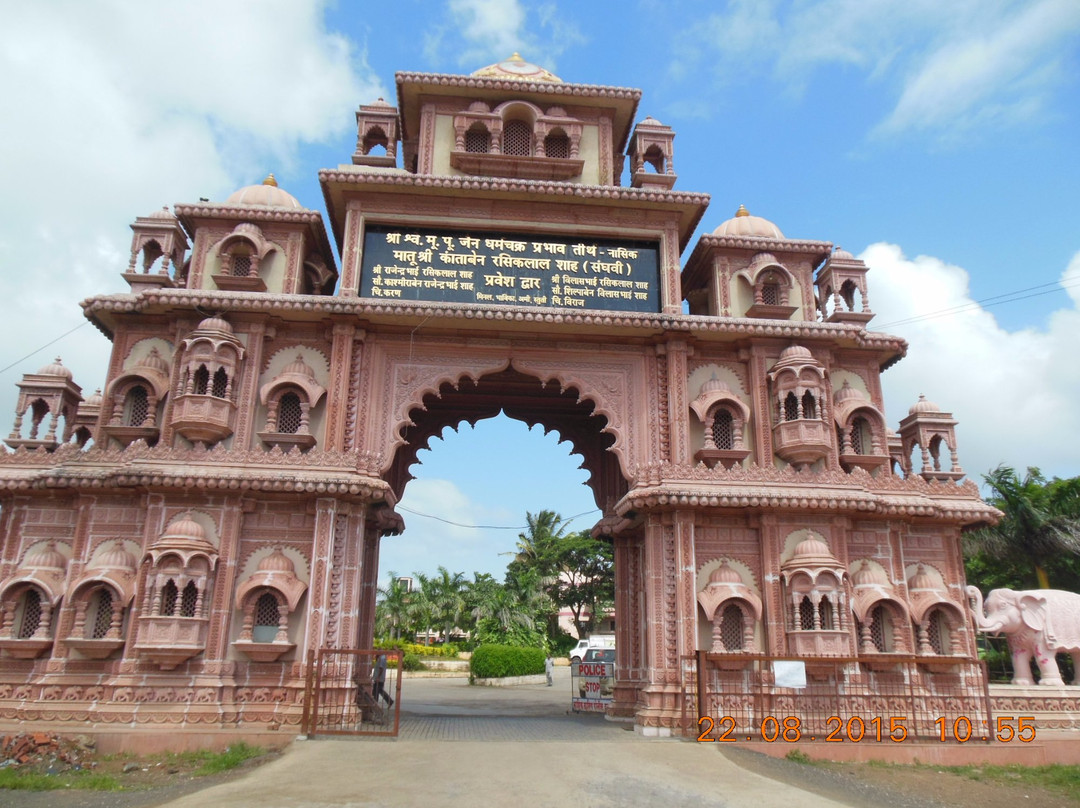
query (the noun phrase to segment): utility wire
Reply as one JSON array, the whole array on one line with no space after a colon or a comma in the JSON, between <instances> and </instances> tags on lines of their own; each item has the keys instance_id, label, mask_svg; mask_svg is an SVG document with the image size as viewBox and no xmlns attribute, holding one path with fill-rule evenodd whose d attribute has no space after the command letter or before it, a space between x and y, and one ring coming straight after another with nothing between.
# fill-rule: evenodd
<instances>
[{"instance_id":1,"label":"utility wire","mask_svg":"<svg viewBox=\"0 0 1080 808\"><path fill-rule=\"evenodd\" d=\"M459 527L471 529L512 530L524 530L528 529L529 525L519 526L472 525L457 522L433 515L415 511L398 504L397 509L414 515L432 519L448 524ZM576 518L601 511L598 508L577 514L561 521L562 524L568 524Z\"/></svg>"},{"instance_id":2,"label":"utility wire","mask_svg":"<svg viewBox=\"0 0 1080 808\"><path fill-rule=\"evenodd\" d=\"M6 372L20 363L30 358L41 351L88 324L89 320L84 320L83 322L52 340L42 345L28 354L5 367L0 369L0 373Z\"/></svg>"}]
</instances>

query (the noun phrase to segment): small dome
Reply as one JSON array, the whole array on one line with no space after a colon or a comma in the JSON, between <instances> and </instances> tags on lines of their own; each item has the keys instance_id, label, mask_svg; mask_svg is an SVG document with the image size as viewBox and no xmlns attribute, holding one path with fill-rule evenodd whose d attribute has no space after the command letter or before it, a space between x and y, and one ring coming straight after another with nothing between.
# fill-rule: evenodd
<instances>
[{"instance_id":1,"label":"small dome","mask_svg":"<svg viewBox=\"0 0 1080 808\"><path fill-rule=\"evenodd\" d=\"M111 548L100 556L98 563L95 566L102 568L134 570L136 563L134 555L127 551L122 540L117 540Z\"/></svg>"},{"instance_id":2,"label":"small dome","mask_svg":"<svg viewBox=\"0 0 1080 808\"><path fill-rule=\"evenodd\" d=\"M703 384L700 390L699 396L702 396L713 393L732 393L731 389L727 383L722 380L717 378L715 374Z\"/></svg>"},{"instance_id":3,"label":"small dome","mask_svg":"<svg viewBox=\"0 0 1080 808\"><path fill-rule=\"evenodd\" d=\"M909 414L941 412L940 406L926 399L925 396L920 394L918 402L909 409Z\"/></svg>"},{"instance_id":4,"label":"small dome","mask_svg":"<svg viewBox=\"0 0 1080 808\"><path fill-rule=\"evenodd\" d=\"M870 564L870 562L864 559L859 567L852 576L852 581L855 587L862 587L876 585L888 585L888 582L882 570Z\"/></svg>"},{"instance_id":5,"label":"small dome","mask_svg":"<svg viewBox=\"0 0 1080 808\"><path fill-rule=\"evenodd\" d=\"M50 541L44 548L35 551L27 555L24 564L25 567L54 569L62 570L66 568L67 560L58 550L55 542Z\"/></svg>"},{"instance_id":6,"label":"small dome","mask_svg":"<svg viewBox=\"0 0 1080 808\"><path fill-rule=\"evenodd\" d=\"M835 393L834 398L835 403L839 404L845 401L857 400L866 401L866 396L859 390L850 386L849 382L845 379L844 383L841 389Z\"/></svg>"},{"instance_id":7,"label":"small dome","mask_svg":"<svg viewBox=\"0 0 1080 808\"><path fill-rule=\"evenodd\" d=\"M733 218L727 220L721 224L713 231L713 235L724 236L745 236L775 239L784 239L784 235L775 224L766 219L751 215L744 206L741 205Z\"/></svg>"},{"instance_id":8,"label":"small dome","mask_svg":"<svg viewBox=\"0 0 1080 808\"><path fill-rule=\"evenodd\" d=\"M234 333L231 325L221 317L214 316L207 318L200 322L195 331L223 332L230 335Z\"/></svg>"},{"instance_id":9,"label":"small dome","mask_svg":"<svg viewBox=\"0 0 1080 808\"><path fill-rule=\"evenodd\" d=\"M835 259L850 260L855 260L854 255L848 251L838 246L834 250L831 257Z\"/></svg>"},{"instance_id":10,"label":"small dome","mask_svg":"<svg viewBox=\"0 0 1080 808\"><path fill-rule=\"evenodd\" d=\"M200 542L206 542L207 538L203 527L192 518L190 514L185 514L172 522L163 533L159 541L164 542L168 540L174 540Z\"/></svg>"},{"instance_id":11,"label":"small dome","mask_svg":"<svg viewBox=\"0 0 1080 808\"><path fill-rule=\"evenodd\" d=\"M782 350L778 361L793 360L797 359L802 360L813 360L812 354L808 348L800 345L792 345Z\"/></svg>"},{"instance_id":12,"label":"small dome","mask_svg":"<svg viewBox=\"0 0 1080 808\"><path fill-rule=\"evenodd\" d=\"M381 96L377 100L368 105L370 107L384 107L392 110L392 105L387 102Z\"/></svg>"},{"instance_id":13,"label":"small dome","mask_svg":"<svg viewBox=\"0 0 1080 808\"><path fill-rule=\"evenodd\" d=\"M647 115L645 119L641 121L639 125L649 126L656 127L660 127L664 126L660 121L654 118L651 115Z\"/></svg>"},{"instance_id":14,"label":"small dome","mask_svg":"<svg viewBox=\"0 0 1080 808\"><path fill-rule=\"evenodd\" d=\"M509 80L555 83L562 83L561 79L545 69L524 60L516 51L510 58L482 68L470 74L474 77Z\"/></svg>"},{"instance_id":15,"label":"small dome","mask_svg":"<svg viewBox=\"0 0 1080 808\"><path fill-rule=\"evenodd\" d=\"M821 539L811 534L809 537L801 541L795 548L793 558L797 558L802 559L814 557L825 557L832 558L831 552L827 544Z\"/></svg>"},{"instance_id":16,"label":"small dome","mask_svg":"<svg viewBox=\"0 0 1080 808\"><path fill-rule=\"evenodd\" d=\"M139 361L138 366L150 370L156 371L168 377L169 371L169 365L161 356L157 348L153 346L149 353L144 358Z\"/></svg>"},{"instance_id":17,"label":"small dome","mask_svg":"<svg viewBox=\"0 0 1080 808\"><path fill-rule=\"evenodd\" d=\"M74 377L72 371L62 365L60 357L56 357L53 363L47 365L38 370L38 375L45 375L65 378L70 380Z\"/></svg>"},{"instance_id":18,"label":"small dome","mask_svg":"<svg viewBox=\"0 0 1080 808\"><path fill-rule=\"evenodd\" d=\"M302 354L298 353L294 361L284 367L281 375L289 374L302 376L314 379L315 374L313 369L304 361Z\"/></svg>"},{"instance_id":19,"label":"small dome","mask_svg":"<svg viewBox=\"0 0 1080 808\"><path fill-rule=\"evenodd\" d=\"M150 214L147 218L156 219L171 220L175 221L175 217L169 210L168 206L164 206L159 210L157 210Z\"/></svg>"},{"instance_id":20,"label":"small dome","mask_svg":"<svg viewBox=\"0 0 1080 808\"><path fill-rule=\"evenodd\" d=\"M730 565L726 560L710 574L709 581L709 585L736 584L743 584L741 577Z\"/></svg>"},{"instance_id":21,"label":"small dome","mask_svg":"<svg viewBox=\"0 0 1080 808\"><path fill-rule=\"evenodd\" d=\"M282 572L295 574L295 564L285 555L280 547L275 547L273 552L261 561L257 566L258 571L269 572Z\"/></svg>"},{"instance_id":22,"label":"small dome","mask_svg":"<svg viewBox=\"0 0 1080 808\"><path fill-rule=\"evenodd\" d=\"M226 204L235 204L252 206L275 207L303 210L303 207L295 197L278 187L276 179L271 173L262 184L247 186L236 191L227 198Z\"/></svg>"},{"instance_id":23,"label":"small dome","mask_svg":"<svg viewBox=\"0 0 1080 808\"><path fill-rule=\"evenodd\" d=\"M103 396L99 387L95 392L85 399L82 406L87 407L100 407L103 403Z\"/></svg>"},{"instance_id":24,"label":"small dome","mask_svg":"<svg viewBox=\"0 0 1080 808\"><path fill-rule=\"evenodd\" d=\"M923 564L919 564L915 573L908 582L909 589L913 591L937 590L938 586L934 578L926 569Z\"/></svg>"}]
</instances>

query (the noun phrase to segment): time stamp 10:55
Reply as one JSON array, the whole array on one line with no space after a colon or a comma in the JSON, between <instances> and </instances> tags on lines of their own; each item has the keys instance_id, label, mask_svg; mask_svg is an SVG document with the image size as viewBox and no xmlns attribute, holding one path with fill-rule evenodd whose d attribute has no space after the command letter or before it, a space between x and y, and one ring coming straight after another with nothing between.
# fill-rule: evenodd
<instances>
[{"instance_id":1,"label":"time stamp 10:55","mask_svg":"<svg viewBox=\"0 0 1080 808\"><path fill-rule=\"evenodd\" d=\"M779 717L767 715L756 725L740 725L732 716L724 716L715 720L709 716L699 717L698 724L700 731L697 742L728 742L760 740L770 743L777 742L796 743L802 741L848 742L884 742L903 743L910 738L907 716L900 716L864 718L856 715L845 719L839 716L827 717L823 731L811 731L803 726L802 719L796 716ZM991 722L962 715L951 719L944 717L933 719L934 734L920 735L920 740L937 740L944 742L992 741L1029 743L1035 740L1036 730L1033 716L999 716Z\"/></svg>"}]
</instances>

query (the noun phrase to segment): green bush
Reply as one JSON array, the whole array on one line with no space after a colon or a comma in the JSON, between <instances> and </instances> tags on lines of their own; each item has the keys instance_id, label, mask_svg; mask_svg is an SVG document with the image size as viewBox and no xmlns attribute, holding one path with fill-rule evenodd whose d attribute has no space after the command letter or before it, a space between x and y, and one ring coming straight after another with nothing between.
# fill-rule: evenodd
<instances>
[{"instance_id":1,"label":"green bush","mask_svg":"<svg viewBox=\"0 0 1080 808\"><path fill-rule=\"evenodd\" d=\"M542 674L545 670L545 654L542 649L490 644L484 644L476 648L470 661L470 673L473 678L498 678Z\"/></svg>"},{"instance_id":2,"label":"green bush","mask_svg":"<svg viewBox=\"0 0 1080 808\"><path fill-rule=\"evenodd\" d=\"M374 648L380 650L400 650L405 654L412 654L420 656L452 658L457 658L459 648L453 644L448 643L444 645L425 645L407 642L400 640L376 640L373 644Z\"/></svg>"},{"instance_id":3,"label":"green bush","mask_svg":"<svg viewBox=\"0 0 1080 808\"><path fill-rule=\"evenodd\" d=\"M425 670L426 666L418 655L410 653L405 653L402 659L402 669L405 671L416 671Z\"/></svg>"}]
</instances>

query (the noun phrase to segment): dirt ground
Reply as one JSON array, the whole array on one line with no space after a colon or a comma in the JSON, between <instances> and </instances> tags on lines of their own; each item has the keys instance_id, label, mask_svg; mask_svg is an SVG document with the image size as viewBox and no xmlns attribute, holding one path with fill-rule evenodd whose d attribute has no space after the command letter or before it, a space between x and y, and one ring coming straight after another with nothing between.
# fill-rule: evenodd
<instances>
[{"instance_id":1,"label":"dirt ground","mask_svg":"<svg viewBox=\"0 0 1080 808\"><path fill-rule=\"evenodd\" d=\"M868 764L802 763L769 757L744 749L725 749L722 753L738 765L756 773L853 806L892 808L1015 808L1019 804L1039 804L1048 808L1078 808L1080 795L1071 798L1020 785L1015 786L976 781L929 766L884 766ZM0 791L0 803L6 808L150 808L228 780L241 777L278 755L272 752L250 761L227 773L201 777L192 775L198 764L174 758L143 758L99 756L89 749L79 749L77 765L94 771L112 774L127 787L120 792L70 791ZM39 772L58 767L55 761L42 760L31 764Z\"/></svg>"}]
</instances>

